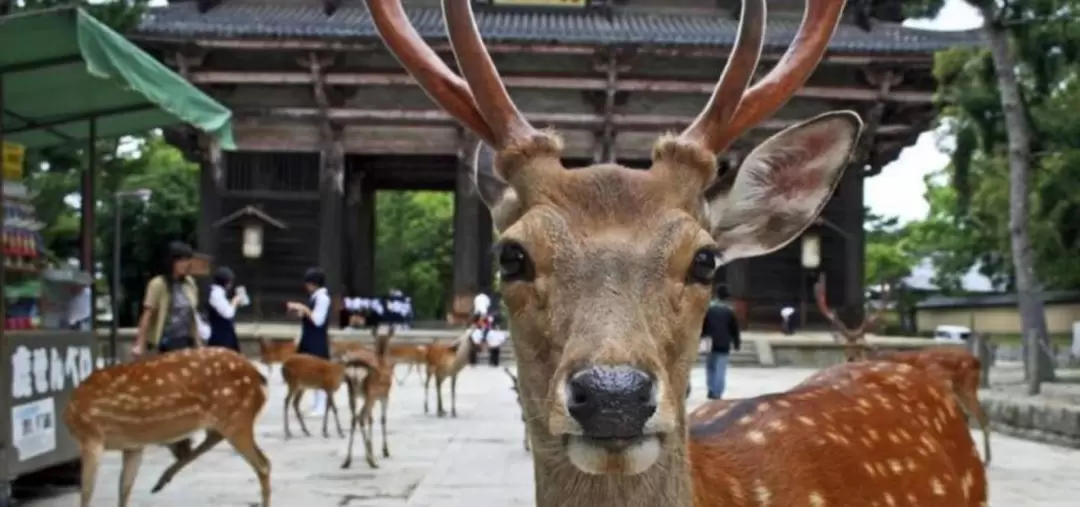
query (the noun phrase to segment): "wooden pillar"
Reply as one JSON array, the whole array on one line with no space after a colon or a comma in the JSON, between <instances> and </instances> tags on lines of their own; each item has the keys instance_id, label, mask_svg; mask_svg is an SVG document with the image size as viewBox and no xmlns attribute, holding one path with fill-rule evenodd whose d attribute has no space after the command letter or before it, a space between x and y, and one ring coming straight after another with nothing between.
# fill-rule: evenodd
<instances>
[{"instance_id":1,"label":"wooden pillar","mask_svg":"<svg viewBox=\"0 0 1080 507\"><path fill-rule=\"evenodd\" d=\"M319 191L320 195L319 264L326 274L329 287L334 295L340 295L343 289L344 283L342 268L344 240L342 232L344 228L343 216L344 208L344 151L342 141L343 128L334 124L331 129L330 140L323 140L320 156L320 182Z\"/></svg>"},{"instance_id":2,"label":"wooden pillar","mask_svg":"<svg viewBox=\"0 0 1080 507\"><path fill-rule=\"evenodd\" d=\"M200 205L200 210L197 223L197 250L215 259L215 264L220 261L220 252L218 246L218 231L213 228L212 224L222 216L221 194L223 190L224 174L223 157L217 142L213 137L203 134L198 134L199 193Z\"/></svg>"},{"instance_id":3,"label":"wooden pillar","mask_svg":"<svg viewBox=\"0 0 1080 507\"><path fill-rule=\"evenodd\" d=\"M479 290L489 294L493 293L494 283L493 267L494 259L492 250L494 237L493 219L489 209L482 203L474 189L474 194L478 206L476 232L476 247L478 255L477 268L477 283Z\"/></svg>"},{"instance_id":4,"label":"wooden pillar","mask_svg":"<svg viewBox=\"0 0 1080 507\"><path fill-rule=\"evenodd\" d=\"M850 326L856 326L862 323L865 314L864 301L865 232L863 228L864 222L864 163L856 162L846 171L838 190L843 193L847 210L840 218L837 225L845 231L847 238L844 244L843 290L844 298L842 319Z\"/></svg>"},{"instance_id":5,"label":"wooden pillar","mask_svg":"<svg viewBox=\"0 0 1080 507\"><path fill-rule=\"evenodd\" d=\"M375 266L376 238L375 234L376 212L375 190L366 178L366 174L362 169L354 167L348 174L349 182L346 198L345 228L346 248L343 270L347 279L347 292L354 296L373 296L375 292Z\"/></svg>"},{"instance_id":6,"label":"wooden pillar","mask_svg":"<svg viewBox=\"0 0 1080 507\"><path fill-rule=\"evenodd\" d=\"M482 261L481 242L481 213L483 206L474 187L471 175L472 169L469 165L467 157L459 156L457 162L454 195L453 242L452 311L458 313L470 311L472 298L481 289L480 278L480 266ZM490 229L490 214L487 221ZM458 150L464 155L468 151Z\"/></svg>"}]
</instances>

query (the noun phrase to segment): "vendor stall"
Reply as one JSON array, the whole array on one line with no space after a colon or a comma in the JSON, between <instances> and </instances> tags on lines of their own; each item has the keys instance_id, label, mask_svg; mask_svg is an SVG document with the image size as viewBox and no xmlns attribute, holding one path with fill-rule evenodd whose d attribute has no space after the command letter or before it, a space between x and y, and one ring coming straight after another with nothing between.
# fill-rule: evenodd
<instances>
[{"instance_id":1,"label":"vendor stall","mask_svg":"<svg viewBox=\"0 0 1080 507\"><path fill-rule=\"evenodd\" d=\"M71 391L94 370L99 349L93 318L94 284L90 270L94 263L96 140L146 132L154 127L186 123L213 137L222 149L233 149L230 112L80 8L59 8L0 17L0 140L4 162L0 193L3 246L0 250L0 323L0 360L4 361L0 373L0 507L10 505L10 483L21 475L77 460L78 448L61 421ZM42 147L85 142L86 165L82 173L81 256L78 269L61 262L48 264L30 194L22 180L28 152ZM81 318L86 313L85 304L90 304L90 319Z\"/></svg>"}]
</instances>

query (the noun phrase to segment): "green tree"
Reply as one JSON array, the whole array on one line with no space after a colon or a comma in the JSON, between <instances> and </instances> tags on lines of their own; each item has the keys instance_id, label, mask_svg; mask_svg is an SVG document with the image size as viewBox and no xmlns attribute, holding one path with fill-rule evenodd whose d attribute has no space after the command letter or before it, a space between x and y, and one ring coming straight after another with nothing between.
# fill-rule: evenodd
<instances>
[{"instance_id":1,"label":"green tree","mask_svg":"<svg viewBox=\"0 0 1080 507\"><path fill-rule=\"evenodd\" d=\"M381 295L392 289L400 289L412 298L417 319L441 319L447 310L449 290L452 282L453 236L453 194L446 192L413 192L392 191L376 193L377 212L376 289Z\"/></svg>"}]
</instances>

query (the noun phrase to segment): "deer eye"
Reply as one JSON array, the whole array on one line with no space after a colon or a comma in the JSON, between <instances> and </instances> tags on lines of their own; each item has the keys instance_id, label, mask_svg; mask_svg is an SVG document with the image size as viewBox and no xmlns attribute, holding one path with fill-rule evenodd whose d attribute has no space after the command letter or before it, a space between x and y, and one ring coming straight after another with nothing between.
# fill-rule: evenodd
<instances>
[{"instance_id":1,"label":"deer eye","mask_svg":"<svg viewBox=\"0 0 1080 507\"><path fill-rule=\"evenodd\" d=\"M687 274L687 280L692 283L711 284L721 264L721 255L713 249L705 248L696 252Z\"/></svg>"},{"instance_id":2,"label":"deer eye","mask_svg":"<svg viewBox=\"0 0 1080 507\"><path fill-rule=\"evenodd\" d=\"M520 244L512 242L508 242L498 245L498 259L501 279L508 282L513 281L531 281L534 275L532 264L525 250Z\"/></svg>"}]
</instances>

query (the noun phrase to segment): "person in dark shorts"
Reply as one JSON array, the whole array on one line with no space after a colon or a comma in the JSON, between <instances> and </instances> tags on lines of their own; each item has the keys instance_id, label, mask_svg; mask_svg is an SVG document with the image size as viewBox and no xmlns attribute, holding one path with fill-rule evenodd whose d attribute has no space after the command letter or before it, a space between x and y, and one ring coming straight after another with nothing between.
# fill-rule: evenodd
<instances>
[{"instance_id":1,"label":"person in dark shorts","mask_svg":"<svg viewBox=\"0 0 1080 507\"><path fill-rule=\"evenodd\" d=\"M194 251L188 244L176 241L168 245L163 272L150 280L147 287L135 342L131 350L132 355L136 357L144 355L149 347L161 353L201 346L196 310L198 303L198 289L194 279L189 274Z\"/></svg>"}]
</instances>

